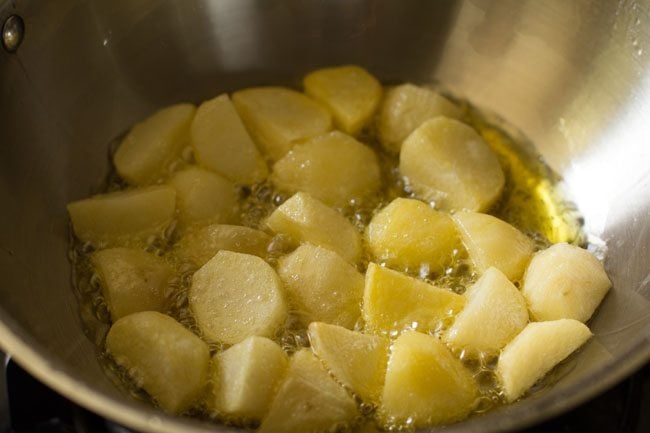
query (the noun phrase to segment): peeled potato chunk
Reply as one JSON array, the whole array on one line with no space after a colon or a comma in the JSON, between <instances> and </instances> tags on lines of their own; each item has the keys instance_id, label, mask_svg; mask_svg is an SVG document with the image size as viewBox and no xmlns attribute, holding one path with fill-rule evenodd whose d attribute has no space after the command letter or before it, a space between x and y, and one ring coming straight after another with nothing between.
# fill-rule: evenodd
<instances>
[{"instance_id":1,"label":"peeled potato chunk","mask_svg":"<svg viewBox=\"0 0 650 433\"><path fill-rule=\"evenodd\" d=\"M433 209L425 203L413 199L397 198L373 217L365 232L366 243L373 258L390 266L402 269L419 269L424 266L431 272L441 271L451 261L453 249L460 244L453 221L449 216Z\"/></svg>"},{"instance_id":2,"label":"peeled potato chunk","mask_svg":"<svg viewBox=\"0 0 650 433\"><path fill-rule=\"evenodd\" d=\"M264 153L272 160L278 160L288 152L293 145L292 141L319 135L332 129L332 121L331 116L327 110L317 103L301 93L283 87L259 87L242 90L233 93L232 100L248 131Z\"/></svg>"},{"instance_id":3,"label":"peeled potato chunk","mask_svg":"<svg viewBox=\"0 0 650 433\"><path fill-rule=\"evenodd\" d=\"M378 80L361 67L349 65L337 67L319 69L308 74L303 81L305 92L311 97L327 106L333 114L336 126L348 134L355 135L367 124L377 108L382 94L382 87Z\"/></svg>"},{"instance_id":4,"label":"peeled potato chunk","mask_svg":"<svg viewBox=\"0 0 650 433\"><path fill-rule=\"evenodd\" d=\"M266 221L267 226L275 232L287 235L299 242L308 242L332 250L349 262L356 262L361 254L361 237L350 221L333 209L303 192L295 194L273 212Z\"/></svg>"},{"instance_id":5,"label":"peeled potato chunk","mask_svg":"<svg viewBox=\"0 0 650 433\"><path fill-rule=\"evenodd\" d=\"M424 332L435 330L440 327L445 318L457 313L463 308L465 301L464 297L447 290L439 288L396 271L385 268L374 263L370 263L366 273L362 312L367 328L375 332L388 333L395 330L399 331L412 328Z\"/></svg>"},{"instance_id":6,"label":"peeled potato chunk","mask_svg":"<svg viewBox=\"0 0 650 433\"><path fill-rule=\"evenodd\" d=\"M427 120L440 116L445 116L451 118L460 118L462 113L460 109L444 97L430 89L409 84L403 84L387 90L380 108L378 118L378 130L380 141L386 150L396 153L400 151L403 141L417 128Z\"/></svg>"},{"instance_id":7,"label":"peeled potato chunk","mask_svg":"<svg viewBox=\"0 0 650 433\"><path fill-rule=\"evenodd\" d=\"M550 321L529 323L520 334L505 347L500 355L497 367L497 374L508 402L514 401L524 393L556 365L585 343L592 335L587 326L577 320L569 319L562 319Z\"/></svg>"},{"instance_id":8,"label":"peeled potato chunk","mask_svg":"<svg viewBox=\"0 0 650 433\"><path fill-rule=\"evenodd\" d=\"M119 175L131 184L138 185L150 184L163 177L168 170L169 164L179 157L183 148L189 144L189 129L196 110L192 104L179 104L162 109L140 123L135 125L121 143L114 155L113 161Z\"/></svg>"},{"instance_id":9,"label":"peeled potato chunk","mask_svg":"<svg viewBox=\"0 0 650 433\"><path fill-rule=\"evenodd\" d=\"M268 174L268 169L255 144L246 130L230 99L226 93L204 102L200 105L192 122L190 130L191 143L196 160L200 165L218 173L232 181L243 184L252 184L264 180Z\"/></svg>"},{"instance_id":10,"label":"peeled potato chunk","mask_svg":"<svg viewBox=\"0 0 650 433\"><path fill-rule=\"evenodd\" d=\"M278 265L278 273L284 284L284 287L302 322L306 325L313 321L322 321L342 326L348 328L353 328L360 315L360 305L363 293L364 281L363 275L336 253L321 247L306 243L302 245L290 254L280 259Z\"/></svg>"},{"instance_id":11,"label":"peeled potato chunk","mask_svg":"<svg viewBox=\"0 0 650 433\"><path fill-rule=\"evenodd\" d=\"M290 360L288 371L272 403L269 411L258 430L259 433L319 433L334 431L336 427L348 425L353 422L358 413L355 402L346 392L327 372L321 363L309 349L302 349L294 354Z\"/></svg>"},{"instance_id":12,"label":"peeled potato chunk","mask_svg":"<svg viewBox=\"0 0 650 433\"><path fill-rule=\"evenodd\" d=\"M478 392L478 387L472 376L437 338L417 332L411 331L400 335L393 344L388 364L382 401L379 411L380 416L398 423L403 423L410 418L410 426L415 429L440 424L448 423L462 419L473 410Z\"/></svg>"},{"instance_id":13,"label":"peeled potato chunk","mask_svg":"<svg viewBox=\"0 0 650 433\"><path fill-rule=\"evenodd\" d=\"M336 130L310 139L305 142L296 144L285 156L275 163L271 179L276 188L293 193L302 191L330 206L343 207L353 202L358 203L376 194L379 190L381 184L379 163L374 151L348 135Z\"/></svg>"},{"instance_id":14,"label":"peeled potato chunk","mask_svg":"<svg viewBox=\"0 0 650 433\"><path fill-rule=\"evenodd\" d=\"M153 186L104 194L90 198L69 203L67 207L76 236L83 241L93 243L97 248L101 247L145 243L149 237L162 234L165 229L173 222L176 204L176 191L170 186Z\"/></svg>"},{"instance_id":15,"label":"peeled potato chunk","mask_svg":"<svg viewBox=\"0 0 650 433\"><path fill-rule=\"evenodd\" d=\"M425 121L404 142L401 149L399 167L409 186L418 196L427 201L435 201L437 207L449 210L483 211L489 208L501 194L505 181L504 173L495 154L475 130L459 121L444 117L439 117Z\"/></svg>"},{"instance_id":16,"label":"peeled potato chunk","mask_svg":"<svg viewBox=\"0 0 650 433\"><path fill-rule=\"evenodd\" d=\"M288 364L288 357L278 344L266 338L257 336L252 336L214 356L212 366L212 373L213 391L209 403L212 409L223 415L240 418L259 420L267 413L277 387L284 377Z\"/></svg>"},{"instance_id":17,"label":"peeled potato chunk","mask_svg":"<svg viewBox=\"0 0 650 433\"><path fill-rule=\"evenodd\" d=\"M448 344L459 349L472 349L476 355L480 352L493 353L497 352L515 337L528 323L528 312L525 300L519 291L500 270L492 267L487 269L476 283L468 289L465 295L467 301L464 308L456 317L453 326L445 333L445 339Z\"/></svg>"},{"instance_id":18,"label":"peeled potato chunk","mask_svg":"<svg viewBox=\"0 0 650 433\"><path fill-rule=\"evenodd\" d=\"M512 281L518 281L522 276L534 250L534 243L531 239L511 225L500 219L486 214L470 212L457 212L452 216L457 226L463 242L475 267L479 273L484 273L489 267L495 267L505 274Z\"/></svg>"},{"instance_id":19,"label":"peeled potato chunk","mask_svg":"<svg viewBox=\"0 0 650 433\"><path fill-rule=\"evenodd\" d=\"M94 252L91 257L91 262L101 281L103 294L108 305L113 321L130 314L142 311L164 311L167 302L168 284L173 274L171 267L160 258L141 250L128 248L112 248Z\"/></svg>"},{"instance_id":20,"label":"peeled potato chunk","mask_svg":"<svg viewBox=\"0 0 650 433\"><path fill-rule=\"evenodd\" d=\"M601 262L588 251L578 247L564 243L560 243L536 254L531 261L525 274L522 292L528 303L532 317L536 320L574 319L583 322L587 322L612 285Z\"/></svg>"},{"instance_id":21,"label":"peeled potato chunk","mask_svg":"<svg viewBox=\"0 0 650 433\"><path fill-rule=\"evenodd\" d=\"M189 409L200 396L208 379L209 365L209 349L207 344L172 318L161 313L148 311L136 313L119 319L111 328L106 339L106 348L118 364L126 368L135 381L140 386L167 412L177 414Z\"/></svg>"},{"instance_id":22,"label":"peeled potato chunk","mask_svg":"<svg viewBox=\"0 0 650 433\"><path fill-rule=\"evenodd\" d=\"M318 322L314 322L309 325L308 332L309 338L313 352L323 361L326 367L337 379L365 401L377 403L381 394L387 362L389 342L387 338L374 335L363 334L339 326Z\"/></svg>"},{"instance_id":23,"label":"peeled potato chunk","mask_svg":"<svg viewBox=\"0 0 650 433\"><path fill-rule=\"evenodd\" d=\"M283 323L287 315L287 309L281 291L281 283L273 268L262 259L251 255L221 250L194 274L188 296L189 305L204 338L209 342L221 342L227 344L235 344L252 335L271 336Z\"/></svg>"}]
</instances>

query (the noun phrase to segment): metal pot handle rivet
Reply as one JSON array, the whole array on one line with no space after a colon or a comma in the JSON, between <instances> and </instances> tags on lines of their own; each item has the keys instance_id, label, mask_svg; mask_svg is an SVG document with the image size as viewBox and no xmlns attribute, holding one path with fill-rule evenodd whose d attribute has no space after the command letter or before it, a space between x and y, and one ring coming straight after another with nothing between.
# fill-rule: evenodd
<instances>
[{"instance_id":1,"label":"metal pot handle rivet","mask_svg":"<svg viewBox=\"0 0 650 433\"><path fill-rule=\"evenodd\" d=\"M10 15L5 21L2 27L2 42L4 49L8 52L15 52L22 42L24 35L25 28L23 19L17 15Z\"/></svg>"}]
</instances>

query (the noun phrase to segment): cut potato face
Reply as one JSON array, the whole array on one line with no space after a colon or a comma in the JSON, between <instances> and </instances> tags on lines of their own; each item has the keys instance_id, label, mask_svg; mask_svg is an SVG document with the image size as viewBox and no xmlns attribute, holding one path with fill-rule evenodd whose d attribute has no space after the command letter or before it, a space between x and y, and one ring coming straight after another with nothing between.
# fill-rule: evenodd
<instances>
[{"instance_id":1,"label":"cut potato face","mask_svg":"<svg viewBox=\"0 0 650 433\"><path fill-rule=\"evenodd\" d=\"M278 160L290 150L294 141L311 137L327 132L332 128L332 117L326 109L303 94L286 88L278 87L259 87L242 90L233 93L232 100L247 129L266 156L272 160Z\"/></svg>"},{"instance_id":2,"label":"cut potato face","mask_svg":"<svg viewBox=\"0 0 650 433\"><path fill-rule=\"evenodd\" d=\"M268 174L268 169L255 144L249 135L227 94L224 94L205 102L200 105L192 122L190 130L191 143L197 162L202 166L218 173L234 182L242 184L252 184L264 180Z\"/></svg>"},{"instance_id":3,"label":"cut potato face","mask_svg":"<svg viewBox=\"0 0 650 433\"><path fill-rule=\"evenodd\" d=\"M324 104L332 113L337 127L348 134L355 135L367 124L377 108L382 94L382 88L378 80L362 68L355 66L342 66L330 68L324 68L312 72L304 78L303 83L307 95Z\"/></svg>"},{"instance_id":4,"label":"cut potato face","mask_svg":"<svg viewBox=\"0 0 650 433\"><path fill-rule=\"evenodd\" d=\"M456 120L444 117L439 117L428 120L416 129L404 142L401 149L399 167L410 188L422 199L436 202L436 207L449 210L485 211L499 198L505 182L504 173L495 154L480 136L470 127Z\"/></svg>"},{"instance_id":5,"label":"cut potato face","mask_svg":"<svg viewBox=\"0 0 650 433\"><path fill-rule=\"evenodd\" d=\"M140 312L121 318L111 328L106 339L106 347L116 363L126 368L137 384L143 388L167 412L177 414L184 412L192 406L202 394L208 377L209 363L209 348L203 341L172 318L157 312Z\"/></svg>"},{"instance_id":6,"label":"cut potato face","mask_svg":"<svg viewBox=\"0 0 650 433\"><path fill-rule=\"evenodd\" d=\"M202 333L203 338L210 342L221 342L227 344L235 344L252 335L272 336L283 323L287 315L287 309L281 291L281 283L276 273L264 260L255 256L222 250L218 253L194 274L188 296L190 308Z\"/></svg>"},{"instance_id":7,"label":"cut potato face","mask_svg":"<svg viewBox=\"0 0 650 433\"><path fill-rule=\"evenodd\" d=\"M497 369L497 373L508 402L512 402L522 395L549 371L587 341L592 335L589 329L581 322L570 318L551 321L529 323L519 335L505 347L499 358Z\"/></svg>"},{"instance_id":8,"label":"cut potato face","mask_svg":"<svg viewBox=\"0 0 650 433\"><path fill-rule=\"evenodd\" d=\"M589 252L576 246L560 243L536 254L531 261L526 271L522 292L528 303L533 318L540 321L566 318L585 322L591 317L611 286L610 281L601 262Z\"/></svg>"},{"instance_id":9,"label":"cut potato face","mask_svg":"<svg viewBox=\"0 0 650 433\"><path fill-rule=\"evenodd\" d=\"M292 193L302 191L332 207L343 207L353 203L361 203L377 194L380 187L380 170L378 160L373 150L359 142L350 136L337 131L333 131L310 139L305 142L296 144L285 156L274 164L271 180L278 189Z\"/></svg>"},{"instance_id":10,"label":"cut potato face","mask_svg":"<svg viewBox=\"0 0 650 433\"><path fill-rule=\"evenodd\" d=\"M180 154L183 148L189 144L189 129L196 110L194 106L189 104L178 104L160 110L142 122L135 125L121 143L113 157L113 161L119 175L129 183L135 185L144 185L153 183L162 178L168 173L170 164L176 159L180 158Z\"/></svg>"}]
</instances>

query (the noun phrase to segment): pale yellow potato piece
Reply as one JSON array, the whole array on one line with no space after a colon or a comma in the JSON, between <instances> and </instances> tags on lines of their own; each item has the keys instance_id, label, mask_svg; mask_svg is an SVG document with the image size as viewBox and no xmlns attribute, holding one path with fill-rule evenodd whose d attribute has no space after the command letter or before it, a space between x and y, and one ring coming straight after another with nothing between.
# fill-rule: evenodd
<instances>
[{"instance_id":1,"label":"pale yellow potato piece","mask_svg":"<svg viewBox=\"0 0 650 433\"><path fill-rule=\"evenodd\" d=\"M343 66L319 69L308 74L303 81L306 94L327 106L333 115L336 126L340 129L349 134L355 135L367 124L378 107L382 93L382 87L378 80L364 69L358 66L349 65Z\"/></svg>"},{"instance_id":2,"label":"pale yellow potato piece","mask_svg":"<svg viewBox=\"0 0 650 433\"><path fill-rule=\"evenodd\" d=\"M508 402L516 400L556 365L585 343L590 338L592 334L586 325L570 318L551 321L529 323L523 331L503 349L498 361L497 374Z\"/></svg>"},{"instance_id":3,"label":"pale yellow potato piece","mask_svg":"<svg viewBox=\"0 0 650 433\"><path fill-rule=\"evenodd\" d=\"M266 225L275 232L285 234L299 242L308 242L331 250L337 253L346 260L353 263L360 259L361 251L361 237L351 222L335 210L329 207L305 193L300 192L295 194L275 210L266 220Z\"/></svg>"},{"instance_id":4,"label":"pale yellow potato piece","mask_svg":"<svg viewBox=\"0 0 650 433\"><path fill-rule=\"evenodd\" d=\"M366 273L362 312L363 317L369 330L376 332L388 333L392 331L400 331L412 328L422 332L432 331L438 328L445 318L457 313L463 308L465 301L464 297L447 290L439 288L396 271L382 267L374 263L370 263Z\"/></svg>"},{"instance_id":5,"label":"pale yellow potato piece","mask_svg":"<svg viewBox=\"0 0 650 433\"><path fill-rule=\"evenodd\" d=\"M389 340L384 337L352 331L339 326L318 322L312 322L308 328L308 334L313 352L323 361L326 367L335 377L363 400L367 402L378 403L381 395L388 357Z\"/></svg>"},{"instance_id":6,"label":"pale yellow potato piece","mask_svg":"<svg viewBox=\"0 0 650 433\"><path fill-rule=\"evenodd\" d=\"M190 308L202 333L202 337L209 342L221 342L227 344L235 344L250 336L255 335L271 337L285 321L287 314L287 308L281 292L281 282L273 268L262 259L256 256L221 250L193 275L188 297Z\"/></svg>"},{"instance_id":7,"label":"pale yellow potato piece","mask_svg":"<svg viewBox=\"0 0 650 433\"><path fill-rule=\"evenodd\" d=\"M191 143L196 161L202 166L218 173L234 182L242 184L251 184L263 181L268 175L268 169L255 144L248 133L227 94L224 94L204 102L200 105L192 122L190 130Z\"/></svg>"},{"instance_id":8,"label":"pale yellow potato piece","mask_svg":"<svg viewBox=\"0 0 650 433\"><path fill-rule=\"evenodd\" d=\"M460 109L450 101L433 90L411 84L405 84L390 88L386 92L378 114L378 133L380 141L386 150L396 153L400 151L402 143L414 130L427 120L440 116L445 116L451 118L460 118L462 114Z\"/></svg>"},{"instance_id":9,"label":"pale yellow potato piece","mask_svg":"<svg viewBox=\"0 0 650 433\"><path fill-rule=\"evenodd\" d=\"M76 236L83 241L92 243L98 248L110 246L144 244L151 236L162 235L164 231L173 221L176 208L176 191L170 186L153 186L104 194L69 203L67 207Z\"/></svg>"},{"instance_id":10,"label":"pale yellow potato piece","mask_svg":"<svg viewBox=\"0 0 650 433\"><path fill-rule=\"evenodd\" d=\"M169 172L169 166L174 160L179 159L182 149L189 144L189 129L196 110L192 104L178 104L160 110L132 128L119 146L113 157L113 161L119 175L131 184L138 185L151 184L164 177Z\"/></svg>"},{"instance_id":11,"label":"pale yellow potato piece","mask_svg":"<svg viewBox=\"0 0 650 433\"><path fill-rule=\"evenodd\" d=\"M334 427L348 425L352 423L358 415L357 407L352 397L330 376L321 363L309 349L301 349L291 357L287 374L278 391L272 403L269 411L258 430L259 433L321 433L329 431L334 431Z\"/></svg>"},{"instance_id":12,"label":"pale yellow potato piece","mask_svg":"<svg viewBox=\"0 0 650 433\"><path fill-rule=\"evenodd\" d=\"M221 414L231 417L259 420L267 413L275 392L286 372L288 365L288 357L278 344L266 338L257 336L252 336L214 356L211 376L213 387L209 404L211 408Z\"/></svg>"},{"instance_id":13,"label":"pale yellow potato piece","mask_svg":"<svg viewBox=\"0 0 650 433\"><path fill-rule=\"evenodd\" d=\"M530 238L508 223L491 215L471 212L457 212L453 216L462 240L477 271L481 274L491 267L495 267L505 274L512 281L518 281L522 276L534 251L534 243Z\"/></svg>"},{"instance_id":14,"label":"pale yellow potato piece","mask_svg":"<svg viewBox=\"0 0 650 433\"><path fill-rule=\"evenodd\" d=\"M532 317L536 320L574 319L585 322L590 318L612 285L601 262L588 251L573 245L561 243L537 253L532 259L525 274L522 292L527 301Z\"/></svg>"},{"instance_id":15,"label":"pale yellow potato piece","mask_svg":"<svg viewBox=\"0 0 650 433\"><path fill-rule=\"evenodd\" d=\"M278 160L288 152L293 145L293 141L318 135L332 129L332 121L330 113L319 104L301 93L282 87L258 87L238 91L232 94L232 100L248 131L266 156L272 160Z\"/></svg>"},{"instance_id":16,"label":"pale yellow potato piece","mask_svg":"<svg viewBox=\"0 0 650 433\"><path fill-rule=\"evenodd\" d=\"M449 210L485 211L499 198L505 182L504 174L497 157L486 142L469 126L456 120L444 117L438 117L426 121L415 130L403 143L400 154L399 169L411 189L421 198L428 201L435 201L436 207Z\"/></svg>"},{"instance_id":17,"label":"pale yellow potato piece","mask_svg":"<svg viewBox=\"0 0 650 433\"><path fill-rule=\"evenodd\" d=\"M467 301L464 308L455 318L454 323L444 336L447 343L453 347L460 349L471 349L476 356L479 352L490 353L496 353L515 337L527 325L529 318L525 300L519 291L502 272L492 266L486 270L476 283L469 288L465 294Z\"/></svg>"},{"instance_id":18,"label":"pale yellow potato piece","mask_svg":"<svg viewBox=\"0 0 650 433\"><path fill-rule=\"evenodd\" d=\"M101 281L103 294L110 311L113 321L130 314L142 311L164 311L167 304L169 291L168 284L173 274L172 268L160 258L141 250L129 248L111 248L92 253L91 262Z\"/></svg>"},{"instance_id":19,"label":"pale yellow potato piece","mask_svg":"<svg viewBox=\"0 0 650 433\"><path fill-rule=\"evenodd\" d=\"M289 298L302 322L306 325L314 321L322 321L342 326L348 328L353 328L360 315L360 308L364 287L364 276L336 253L321 247L307 243L298 247L295 251L279 260L277 270Z\"/></svg>"},{"instance_id":20,"label":"pale yellow potato piece","mask_svg":"<svg viewBox=\"0 0 650 433\"><path fill-rule=\"evenodd\" d=\"M302 191L330 206L343 207L353 202L357 204L377 194L381 184L379 163L374 151L348 135L338 131L333 131L297 144L285 156L275 163L271 177L272 182L278 189L292 193Z\"/></svg>"},{"instance_id":21,"label":"pale yellow potato piece","mask_svg":"<svg viewBox=\"0 0 650 433\"><path fill-rule=\"evenodd\" d=\"M445 424L462 419L473 410L478 394L478 387L472 376L437 338L417 332L410 331L403 334L393 343L387 369L382 401L379 410L380 417L386 419L391 418L399 423L404 423L407 419L411 419L410 427L415 429L440 424Z\"/></svg>"},{"instance_id":22,"label":"pale yellow potato piece","mask_svg":"<svg viewBox=\"0 0 650 433\"><path fill-rule=\"evenodd\" d=\"M451 260L453 251L460 243L454 223L448 215L437 211L426 204L417 200L401 198L397 198L375 215L366 229L365 240L372 257L377 261L383 262L392 267L415 270L425 267L431 272L440 272Z\"/></svg>"},{"instance_id":23,"label":"pale yellow potato piece","mask_svg":"<svg viewBox=\"0 0 650 433\"><path fill-rule=\"evenodd\" d=\"M161 313L148 311L136 313L122 318L111 327L106 339L106 348L117 363L126 369L138 385L144 389L166 412L177 414L182 413L191 407L201 395L207 383L210 357L207 344L172 318Z\"/></svg>"}]
</instances>

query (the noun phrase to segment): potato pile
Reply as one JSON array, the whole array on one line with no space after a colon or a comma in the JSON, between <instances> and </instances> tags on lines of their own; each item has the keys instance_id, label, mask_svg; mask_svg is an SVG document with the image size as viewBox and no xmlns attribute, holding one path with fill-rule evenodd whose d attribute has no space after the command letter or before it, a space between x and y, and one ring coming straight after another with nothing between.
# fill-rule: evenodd
<instances>
[{"instance_id":1,"label":"potato pile","mask_svg":"<svg viewBox=\"0 0 650 433\"><path fill-rule=\"evenodd\" d=\"M501 401L516 401L547 372L591 338L586 324L611 285L601 263L586 250L567 244L557 244L538 252L532 239L513 226L487 213L500 197L507 179L495 153L472 127L462 122L463 112L454 103L429 88L406 84L385 89L366 71L356 65L319 69L304 77L304 93L282 87L250 88L218 96L199 105L179 104L161 110L132 128L112 157L116 171L129 187L68 204L75 237L93 247L90 260L113 320L104 345L108 353L161 408L175 415L200 410L232 422L259 426L259 432L324 432L373 422L380 428L417 428L456 422L471 414L486 391L464 360L497 358L493 372ZM245 192L264 184L284 195L252 223L243 217ZM468 256L475 282L462 294L433 281L449 270L460 251ZM170 304L175 291L184 290L195 328L182 325ZM404 187L397 196L390 196L386 171L398 168ZM288 349L279 340L288 327L309 339ZM370 221L352 219L355 209L374 209ZM160 237L169 241L157 256L147 246ZM187 268L193 271L187 286L171 284ZM381 161L395 161L388 169Z\"/></svg>"}]
</instances>

